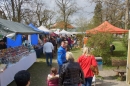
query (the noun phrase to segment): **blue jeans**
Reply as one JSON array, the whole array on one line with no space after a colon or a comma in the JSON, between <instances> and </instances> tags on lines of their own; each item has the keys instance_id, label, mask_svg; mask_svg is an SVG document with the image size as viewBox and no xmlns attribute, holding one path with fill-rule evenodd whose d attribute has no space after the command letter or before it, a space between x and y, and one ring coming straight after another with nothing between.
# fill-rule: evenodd
<instances>
[{"instance_id":1,"label":"blue jeans","mask_svg":"<svg viewBox=\"0 0 130 86\"><path fill-rule=\"evenodd\" d=\"M69 48L72 49L72 45L70 44L69 43Z\"/></svg>"},{"instance_id":2,"label":"blue jeans","mask_svg":"<svg viewBox=\"0 0 130 86\"><path fill-rule=\"evenodd\" d=\"M88 77L90 78L85 78L85 84L82 84L82 86L91 86L93 77Z\"/></svg>"},{"instance_id":3,"label":"blue jeans","mask_svg":"<svg viewBox=\"0 0 130 86\"><path fill-rule=\"evenodd\" d=\"M62 65L59 65L58 72L58 74L60 74L62 69Z\"/></svg>"},{"instance_id":4,"label":"blue jeans","mask_svg":"<svg viewBox=\"0 0 130 86\"><path fill-rule=\"evenodd\" d=\"M52 52L47 52L45 53L46 57L46 62L48 66L52 65ZM50 62L47 60L50 59Z\"/></svg>"}]
</instances>

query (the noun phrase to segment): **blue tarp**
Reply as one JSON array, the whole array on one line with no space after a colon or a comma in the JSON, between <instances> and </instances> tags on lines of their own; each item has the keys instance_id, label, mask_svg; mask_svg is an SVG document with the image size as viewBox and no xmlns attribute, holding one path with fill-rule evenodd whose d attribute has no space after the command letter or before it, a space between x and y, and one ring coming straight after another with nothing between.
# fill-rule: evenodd
<instances>
[{"instance_id":1,"label":"blue tarp","mask_svg":"<svg viewBox=\"0 0 130 86\"><path fill-rule=\"evenodd\" d=\"M39 31L45 33L45 32L38 29L37 30L37 26L36 28L31 22L29 25L29 26L36 31Z\"/></svg>"},{"instance_id":2,"label":"blue tarp","mask_svg":"<svg viewBox=\"0 0 130 86\"><path fill-rule=\"evenodd\" d=\"M32 34L31 37L31 45L37 45L38 43L38 35L36 34Z\"/></svg>"},{"instance_id":3,"label":"blue tarp","mask_svg":"<svg viewBox=\"0 0 130 86\"><path fill-rule=\"evenodd\" d=\"M42 33L44 34L48 34L50 33L40 30L31 23L30 22L29 26L36 31L44 32Z\"/></svg>"},{"instance_id":4,"label":"blue tarp","mask_svg":"<svg viewBox=\"0 0 130 86\"><path fill-rule=\"evenodd\" d=\"M36 34L32 34L31 37L31 45L37 45L38 43L38 35ZM44 33L44 32L38 29L31 23L28 25L33 29L37 31L40 31Z\"/></svg>"},{"instance_id":5,"label":"blue tarp","mask_svg":"<svg viewBox=\"0 0 130 86\"><path fill-rule=\"evenodd\" d=\"M18 34L17 36L16 34L16 38L17 39L13 40L9 38L7 38L7 48L12 47L14 47L22 45L22 35Z\"/></svg>"}]
</instances>

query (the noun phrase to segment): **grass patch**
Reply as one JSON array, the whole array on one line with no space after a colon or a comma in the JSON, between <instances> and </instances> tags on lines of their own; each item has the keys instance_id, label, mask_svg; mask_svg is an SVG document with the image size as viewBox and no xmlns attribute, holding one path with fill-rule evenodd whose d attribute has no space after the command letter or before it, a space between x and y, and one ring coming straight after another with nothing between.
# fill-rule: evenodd
<instances>
[{"instance_id":1,"label":"grass patch","mask_svg":"<svg viewBox=\"0 0 130 86\"><path fill-rule=\"evenodd\" d=\"M116 48L113 54L114 55L111 55L112 58L121 59L127 59L127 50L124 46L122 42L123 41L114 41L113 44L114 44Z\"/></svg>"},{"instance_id":2,"label":"grass patch","mask_svg":"<svg viewBox=\"0 0 130 86\"><path fill-rule=\"evenodd\" d=\"M98 79L103 80L104 78L102 76L98 75L97 74L96 79Z\"/></svg>"},{"instance_id":3,"label":"grass patch","mask_svg":"<svg viewBox=\"0 0 130 86\"><path fill-rule=\"evenodd\" d=\"M114 60L123 60L123 61L127 60L127 50L124 46L122 41L118 40L117 40L112 43L115 45L115 49L113 53L113 55L111 55L111 59ZM108 65L103 65L103 69L110 70L108 69L113 69L118 68L116 66L112 66L112 64L106 64ZM119 68L125 68L125 66L121 67Z\"/></svg>"},{"instance_id":4,"label":"grass patch","mask_svg":"<svg viewBox=\"0 0 130 86\"><path fill-rule=\"evenodd\" d=\"M43 55L39 58L37 58L37 61L27 70L30 72L31 76L31 82L30 86L47 86L46 81L47 76L50 72L50 70L51 68L47 66L45 56ZM55 62L56 60L56 56L53 60L53 65L52 63L53 67L56 67L57 69L57 63ZM7 86L16 86L15 82L14 81Z\"/></svg>"},{"instance_id":5,"label":"grass patch","mask_svg":"<svg viewBox=\"0 0 130 86\"><path fill-rule=\"evenodd\" d=\"M110 77L113 79L117 79L115 80L122 81L126 81L126 76L123 76L123 79L121 80L121 77L117 75L113 76Z\"/></svg>"},{"instance_id":6,"label":"grass patch","mask_svg":"<svg viewBox=\"0 0 130 86\"><path fill-rule=\"evenodd\" d=\"M78 58L80 58L78 57L82 55L82 49L78 48L75 48L70 51L73 53L75 60L76 62Z\"/></svg>"}]
</instances>

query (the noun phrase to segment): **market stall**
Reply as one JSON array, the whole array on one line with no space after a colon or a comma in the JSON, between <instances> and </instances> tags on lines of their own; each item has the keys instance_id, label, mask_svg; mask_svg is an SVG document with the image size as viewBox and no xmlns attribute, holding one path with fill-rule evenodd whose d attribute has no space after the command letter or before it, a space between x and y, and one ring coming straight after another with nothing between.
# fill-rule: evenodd
<instances>
[{"instance_id":1,"label":"market stall","mask_svg":"<svg viewBox=\"0 0 130 86\"><path fill-rule=\"evenodd\" d=\"M107 21L104 22L100 25L90 30L86 30L86 33L89 34L96 34L98 32L108 32L114 34L123 34L128 33L128 30L122 29L115 26L114 26Z\"/></svg>"},{"instance_id":2,"label":"market stall","mask_svg":"<svg viewBox=\"0 0 130 86\"><path fill-rule=\"evenodd\" d=\"M41 25L42 26L38 27L38 29L45 32L49 34L49 33L53 32L51 31L47 28L46 27Z\"/></svg>"},{"instance_id":3,"label":"market stall","mask_svg":"<svg viewBox=\"0 0 130 86\"><path fill-rule=\"evenodd\" d=\"M8 68L4 70L4 71L0 73L0 86L6 86L14 80L14 76L18 71L23 70L27 70L36 60L36 53L34 52L30 53L29 55L25 56L22 57L22 59L14 64L12 64L8 65Z\"/></svg>"},{"instance_id":4,"label":"market stall","mask_svg":"<svg viewBox=\"0 0 130 86\"><path fill-rule=\"evenodd\" d=\"M11 82L14 80L14 76L18 71L23 70L27 70L36 60L36 53L32 46L28 42L28 44L21 45L22 40L22 35L24 35L39 34L44 33L36 30L34 30L27 25L26 25L19 23L6 20L2 19L0 19L0 33L2 36L6 36L7 38L7 45L8 43L12 44L14 44L5 49L1 49L0 52L0 86L6 86ZM20 44L20 45L16 45L16 44Z\"/></svg>"},{"instance_id":5,"label":"market stall","mask_svg":"<svg viewBox=\"0 0 130 86\"><path fill-rule=\"evenodd\" d=\"M10 20L5 20L0 18L0 34L9 38L14 39L16 38L14 37L18 34L22 34L26 35L33 34L39 34L43 33L39 31L33 29L27 25L21 23L9 21Z\"/></svg>"},{"instance_id":6,"label":"market stall","mask_svg":"<svg viewBox=\"0 0 130 86\"><path fill-rule=\"evenodd\" d=\"M60 29L57 29L54 33L58 35L59 35L60 31Z\"/></svg>"},{"instance_id":7,"label":"market stall","mask_svg":"<svg viewBox=\"0 0 130 86\"><path fill-rule=\"evenodd\" d=\"M73 35L71 33L63 29L63 30L58 33L61 34L63 36L67 35L68 36Z\"/></svg>"}]
</instances>

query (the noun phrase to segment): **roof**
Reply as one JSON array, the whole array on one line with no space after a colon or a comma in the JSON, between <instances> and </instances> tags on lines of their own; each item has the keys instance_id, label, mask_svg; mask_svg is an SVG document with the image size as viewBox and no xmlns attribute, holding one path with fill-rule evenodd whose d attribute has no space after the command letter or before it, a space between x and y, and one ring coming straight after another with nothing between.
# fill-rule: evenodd
<instances>
[{"instance_id":1,"label":"roof","mask_svg":"<svg viewBox=\"0 0 130 86\"><path fill-rule=\"evenodd\" d=\"M64 29L65 22L61 21L62 22L58 22L53 25L52 28L57 28ZM74 28L71 24L67 24L67 28L69 29L73 29Z\"/></svg>"},{"instance_id":2,"label":"roof","mask_svg":"<svg viewBox=\"0 0 130 86\"><path fill-rule=\"evenodd\" d=\"M107 21L106 21L100 25L99 26L95 28L90 30L86 30L86 33L92 33L103 32L107 32L119 34L126 33L129 31L127 30L126 30L119 28L115 26L114 26Z\"/></svg>"},{"instance_id":3,"label":"roof","mask_svg":"<svg viewBox=\"0 0 130 86\"><path fill-rule=\"evenodd\" d=\"M8 35L13 33L14 34L28 34L41 33L41 32L34 30L27 25L20 23L7 20L1 19L0 17L0 34L7 36Z\"/></svg>"},{"instance_id":4,"label":"roof","mask_svg":"<svg viewBox=\"0 0 130 86\"><path fill-rule=\"evenodd\" d=\"M47 28L46 27L41 25L42 26L38 27L38 29L48 33L48 35L51 31Z\"/></svg>"}]
</instances>

